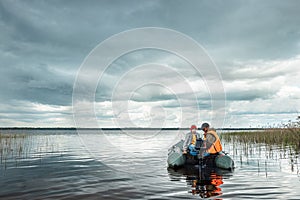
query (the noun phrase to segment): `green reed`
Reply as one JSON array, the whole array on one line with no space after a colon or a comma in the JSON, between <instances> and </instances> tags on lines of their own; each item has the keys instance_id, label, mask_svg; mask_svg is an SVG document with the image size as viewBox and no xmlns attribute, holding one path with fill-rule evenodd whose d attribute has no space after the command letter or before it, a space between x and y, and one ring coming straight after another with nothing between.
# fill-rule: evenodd
<instances>
[{"instance_id":1,"label":"green reed","mask_svg":"<svg viewBox=\"0 0 300 200\"><path fill-rule=\"evenodd\" d=\"M221 137L224 141L237 142L249 144L253 144L262 143L269 145L277 145L285 147L292 147L296 152L300 152L300 128L280 128L282 129L277 128L273 128L271 129L267 129L260 131L251 131L235 132L225 133L221 135Z\"/></svg>"},{"instance_id":2,"label":"green reed","mask_svg":"<svg viewBox=\"0 0 300 200\"><path fill-rule=\"evenodd\" d=\"M231 156L237 161L239 161L240 165L249 164L249 162L257 162L258 169L258 173L264 172L268 177L268 170L269 160L274 160L289 159L289 164L292 173L297 173L298 176L300 176L299 162L300 146L300 129L298 125L297 127L271 128L259 131L248 131L234 132L224 133L220 134L220 138L223 144L224 149L229 150ZM265 165L265 169L260 168ZM252 159L254 158L258 159L255 161Z\"/></svg>"}]
</instances>

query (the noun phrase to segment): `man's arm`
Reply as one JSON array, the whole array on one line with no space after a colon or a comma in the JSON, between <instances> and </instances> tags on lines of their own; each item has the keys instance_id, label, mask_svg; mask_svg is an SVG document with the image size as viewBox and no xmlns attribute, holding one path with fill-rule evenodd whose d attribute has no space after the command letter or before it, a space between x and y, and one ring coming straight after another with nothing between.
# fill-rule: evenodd
<instances>
[{"instance_id":1,"label":"man's arm","mask_svg":"<svg viewBox=\"0 0 300 200\"><path fill-rule=\"evenodd\" d=\"M183 145L183 151L185 151L186 153L189 143L188 145L189 141L189 133L187 133L185 137L185 139Z\"/></svg>"}]
</instances>

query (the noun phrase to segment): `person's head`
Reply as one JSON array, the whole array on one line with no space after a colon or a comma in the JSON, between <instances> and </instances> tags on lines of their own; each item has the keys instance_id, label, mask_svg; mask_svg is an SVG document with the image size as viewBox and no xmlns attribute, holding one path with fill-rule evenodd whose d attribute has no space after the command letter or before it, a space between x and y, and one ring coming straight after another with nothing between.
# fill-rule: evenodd
<instances>
[{"instance_id":1,"label":"person's head","mask_svg":"<svg viewBox=\"0 0 300 200\"><path fill-rule=\"evenodd\" d=\"M190 128L190 129L192 133L196 133L197 127L196 125L192 125Z\"/></svg>"},{"instance_id":2,"label":"person's head","mask_svg":"<svg viewBox=\"0 0 300 200\"><path fill-rule=\"evenodd\" d=\"M203 130L206 134L209 129L209 124L207 123L203 123L201 126L201 130Z\"/></svg>"}]
</instances>

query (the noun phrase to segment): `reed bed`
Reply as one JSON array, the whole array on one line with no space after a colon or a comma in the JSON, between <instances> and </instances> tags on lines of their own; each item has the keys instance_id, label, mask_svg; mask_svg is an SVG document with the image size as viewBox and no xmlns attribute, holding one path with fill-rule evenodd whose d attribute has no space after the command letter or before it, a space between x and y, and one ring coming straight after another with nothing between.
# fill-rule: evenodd
<instances>
[{"instance_id":1,"label":"reed bed","mask_svg":"<svg viewBox=\"0 0 300 200\"><path fill-rule=\"evenodd\" d=\"M59 143L56 135L51 135L36 133L33 134L23 133L7 132L5 133L0 133L0 168L5 168L12 166L14 167L19 165L23 161L29 158L36 158L42 160L42 158L51 155L62 155L64 150L60 150L60 143Z\"/></svg>"},{"instance_id":2,"label":"reed bed","mask_svg":"<svg viewBox=\"0 0 300 200\"><path fill-rule=\"evenodd\" d=\"M28 135L24 134L7 133L3 134L4 133L0 133L0 164L4 164L4 167L8 158L13 157L14 157L16 161L22 154L26 148L26 147L24 144L28 137Z\"/></svg>"},{"instance_id":3,"label":"reed bed","mask_svg":"<svg viewBox=\"0 0 300 200\"><path fill-rule=\"evenodd\" d=\"M300 151L300 128L283 128L281 129L267 129L260 131L251 131L235 132L225 133L221 135L222 140L229 142L238 142L246 144L252 144L263 143L269 145L275 145L285 147L289 147L293 148L298 154Z\"/></svg>"}]
</instances>

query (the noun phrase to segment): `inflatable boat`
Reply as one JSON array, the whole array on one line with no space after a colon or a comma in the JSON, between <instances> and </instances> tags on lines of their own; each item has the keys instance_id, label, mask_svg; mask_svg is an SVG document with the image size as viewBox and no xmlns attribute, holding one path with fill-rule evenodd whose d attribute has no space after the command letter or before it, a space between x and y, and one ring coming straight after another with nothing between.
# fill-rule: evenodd
<instances>
[{"instance_id":1,"label":"inflatable boat","mask_svg":"<svg viewBox=\"0 0 300 200\"><path fill-rule=\"evenodd\" d=\"M183 154L183 145L184 141L182 140L181 140L170 148L168 151L168 157L167 162L169 167L172 168L179 168L184 166L185 165L199 165L199 164L206 167L217 167L223 169L229 170L233 170L234 168L234 162L231 157L226 154L222 152L218 153L218 154L213 156L203 157L199 155L195 156L192 156L188 154ZM201 151L200 149L199 152Z\"/></svg>"}]
</instances>

